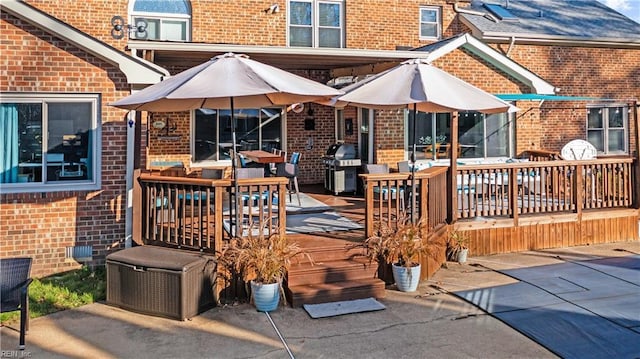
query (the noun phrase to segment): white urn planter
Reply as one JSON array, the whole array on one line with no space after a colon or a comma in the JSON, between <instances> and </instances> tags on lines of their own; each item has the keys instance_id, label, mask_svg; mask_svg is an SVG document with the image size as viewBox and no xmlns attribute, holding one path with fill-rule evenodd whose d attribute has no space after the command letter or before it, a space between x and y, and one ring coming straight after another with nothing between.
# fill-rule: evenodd
<instances>
[{"instance_id":1,"label":"white urn planter","mask_svg":"<svg viewBox=\"0 0 640 359\"><path fill-rule=\"evenodd\" d=\"M466 262L467 260L468 253L468 249L466 248L462 249L457 253L457 260L459 264L462 264Z\"/></svg>"},{"instance_id":2,"label":"white urn planter","mask_svg":"<svg viewBox=\"0 0 640 359\"><path fill-rule=\"evenodd\" d=\"M397 286L398 290L405 292L409 292L416 291L419 283L420 277L421 265L419 264L408 268L403 266L399 266L395 264L392 264L392 270L393 276Z\"/></svg>"},{"instance_id":3,"label":"white urn planter","mask_svg":"<svg viewBox=\"0 0 640 359\"><path fill-rule=\"evenodd\" d=\"M280 283L275 283L269 284L257 283L251 280L251 288L254 304L257 310L261 312L269 312L274 310L278 307L279 303L280 293Z\"/></svg>"}]
</instances>

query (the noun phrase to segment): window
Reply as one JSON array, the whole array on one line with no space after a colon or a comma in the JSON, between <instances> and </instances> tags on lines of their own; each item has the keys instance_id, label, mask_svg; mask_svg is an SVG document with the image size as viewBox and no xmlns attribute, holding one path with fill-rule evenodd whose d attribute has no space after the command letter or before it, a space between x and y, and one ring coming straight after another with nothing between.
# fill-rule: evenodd
<instances>
[{"instance_id":1,"label":"window","mask_svg":"<svg viewBox=\"0 0 640 359\"><path fill-rule=\"evenodd\" d=\"M344 47L344 20L343 9L344 1L338 1L301 0L297 1L290 1L288 8L288 45L298 47L317 47L340 48Z\"/></svg>"},{"instance_id":2,"label":"window","mask_svg":"<svg viewBox=\"0 0 640 359\"><path fill-rule=\"evenodd\" d=\"M417 112L417 117L414 130L413 112L408 110L408 124L407 147L406 151L410 154L413 148L414 138L416 145L416 160L422 159L433 160L441 158L449 158L450 131L451 121L451 117L449 113L431 113Z\"/></svg>"},{"instance_id":3,"label":"window","mask_svg":"<svg viewBox=\"0 0 640 359\"><path fill-rule=\"evenodd\" d=\"M511 157L512 128L509 113L503 113L487 115L477 112L461 112L459 115L459 158L466 158L508 157Z\"/></svg>"},{"instance_id":4,"label":"window","mask_svg":"<svg viewBox=\"0 0 640 359\"><path fill-rule=\"evenodd\" d=\"M86 190L99 188L99 146L100 140L98 124L100 103L99 95L47 95L42 97L29 95L4 96L0 102L0 162L2 169L0 180L4 192L35 192L63 190Z\"/></svg>"},{"instance_id":5,"label":"window","mask_svg":"<svg viewBox=\"0 0 640 359\"><path fill-rule=\"evenodd\" d=\"M420 7L420 30L419 39L439 39L441 36L440 12L441 12L440 8L436 7Z\"/></svg>"},{"instance_id":6,"label":"window","mask_svg":"<svg viewBox=\"0 0 640 359\"><path fill-rule=\"evenodd\" d=\"M133 38L142 39L158 40L181 41L190 41L189 36L191 13L191 9L188 1L180 0L165 0L161 1L143 0L133 0L131 15L132 24L137 24L142 21L146 22L146 33L142 32L136 32Z\"/></svg>"},{"instance_id":7,"label":"window","mask_svg":"<svg viewBox=\"0 0 640 359\"><path fill-rule=\"evenodd\" d=\"M192 155L195 163L200 163L210 161L230 160L230 152L233 148L230 110L199 109L195 111L193 130L194 134L194 141ZM265 108L261 109L249 109L235 110L236 122L236 151L261 149L270 152L275 148L282 149L284 144L281 142L283 125L282 108Z\"/></svg>"},{"instance_id":8,"label":"window","mask_svg":"<svg viewBox=\"0 0 640 359\"><path fill-rule=\"evenodd\" d=\"M476 112L460 112L458 127L458 158L511 157L512 153L511 147L513 127L507 113L487 115ZM411 154L414 141L414 133L417 151L416 156L418 160L422 159L431 160L446 158L450 158L451 130L451 115L447 113L430 113L418 112L415 131L413 125L413 115L409 110L407 120L407 153Z\"/></svg>"},{"instance_id":9,"label":"window","mask_svg":"<svg viewBox=\"0 0 640 359\"><path fill-rule=\"evenodd\" d=\"M599 153L608 154L623 154L628 152L627 145L627 133L628 111L627 106L614 106L607 107L596 107L588 108L587 113L587 140L596 148Z\"/></svg>"},{"instance_id":10,"label":"window","mask_svg":"<svg viewBox=\"0 0 640 359\"><path fill-rule=\"evenodd\" d=\"M337 142L344 142L345 138L345 127L344 110L340 109L336 109L335 113L336 139Z\"/></svg>"}]
</instances>

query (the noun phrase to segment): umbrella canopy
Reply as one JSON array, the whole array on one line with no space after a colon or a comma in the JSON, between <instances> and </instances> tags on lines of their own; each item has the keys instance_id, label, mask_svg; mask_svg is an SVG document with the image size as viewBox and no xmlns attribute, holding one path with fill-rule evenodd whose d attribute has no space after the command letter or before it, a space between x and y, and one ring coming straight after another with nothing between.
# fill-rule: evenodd
<instances>
[{"instance_id":1,"label":"umbrella canopy","mask_svg":"<svg viewBox=\"0 0 640 359\"><path fill-rule=\"evenodd\" d=\"M249 59L247 55L228 53L213 58L207 62L184 71L161 82L110 104L112 106L130 110L141 110L155 112L166 112L183 111L201 108L230 108L230 98L233 98L235 108L255 108L304 102L326 99L343 94L344 92L265 64Z\"/></svg>"},{"instance_id":2,"label":"umbrella canopy","mask_svg":"<svg viewBox=\"0 0 640 359\"><path fill-rule=\"evenodd\" d=\"M244 54L228 53L214 57L207 62L184 71L163 81L110 104L112 106L130 110L140 110L154 112L172 112L203 108L218 109L231 109L232 119L232 142L236 144L234 108L257 108L278 105L288 105L294 103L327 100L344 92L271 66L250 59ZM233 173L235 171L236 160L232 160Z\"/></svg>"},{"instance_id":3,"label":"umbrella canopy","mask_svg":"<svg viewBox=\"0 0 640 359\"><path fill-rule=\"evenodd\" d=\"M231 109L232 143L236 145L236 120L233 108L256 108L272 106L282 106L294 103L322 100L327 100L344 92L265 64L249 59L247 55L227 53L215 57L205 63L189 69L122 99L109 104L112 106L130 110L140 110L154 112L175 112L202 108L217 109ZM232 177L236 177L236 160L235 155L232 159ZM237 210L235 216L236 223L240 223ZM234 181L235 191L238 192L238 183Z\"/></svg>"},{"instance_id":4,"label":"umbrella canopy","mask_svg":"<svg viewBox=\"0 0 640 359\"><path fill-rule=\"evenodd\" d=\"M414 59L406 61L391 69L344 88L346 94L335 99L335 106L352 105L380 109L387 109L403 107L415 108L417 111L430 112L475 111L486 113L497 113L506 112L513 108L510 104L448 73L433 66L422 59Z\"/></svg>"},{"instance_id":5,"label":"umbrella canopy","mask_svg":"<svg viewBox=\"0 0 640 359\"><path fill-rule=\"evenodd\" d=\"M379 109L389 109L407 107L413 111L414 130L416 122L416 111L429 112L478 111L486 114L518 111L514 106L448 73L433 66L422 59L413 59L403 62L395 67L357 83L344 88L346 94L342 96L332 99L331 104L338 107L349 105ZM457 119L455 115L452 122L451 157L451 163L449 168L450 188L456 188L456 153L453 149L457 147ZM413 163L411 174L411 184L413 182L416 158L416 135L414 131L411 159ZM450 211L450 217L455 218L456 191L451 189L452 196ZM413 185L411 220L414 220L416 193Z\"/></svg>"}]
</instances>

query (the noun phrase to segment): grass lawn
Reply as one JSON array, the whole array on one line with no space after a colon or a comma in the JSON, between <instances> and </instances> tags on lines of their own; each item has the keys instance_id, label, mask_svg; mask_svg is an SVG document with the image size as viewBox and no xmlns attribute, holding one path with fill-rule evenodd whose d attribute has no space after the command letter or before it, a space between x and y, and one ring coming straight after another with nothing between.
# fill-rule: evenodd
<instances>
[{"instance_id":1,"label":"grass lawn","mask_svg":"<svg viewBox=\"0 0 640 359\"><path fill-rule=\"evenodd\" d=\"M95 269L91 269L87 267L38 279L34 279L29 288L29 310L31 319L59 311L77 307L99 301L104 300L106 296L106 271L104 265ZM19 321L19 310L14 312L2 313L0 319L2 323L11 323Z\"/></svg>"}]
</instances>

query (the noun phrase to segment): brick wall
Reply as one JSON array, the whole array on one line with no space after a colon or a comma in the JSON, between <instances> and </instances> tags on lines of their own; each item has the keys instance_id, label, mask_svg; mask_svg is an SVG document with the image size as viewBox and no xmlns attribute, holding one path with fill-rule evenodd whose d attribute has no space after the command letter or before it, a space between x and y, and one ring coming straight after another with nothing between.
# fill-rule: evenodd
<instances>
[{"instance_id":1,"label":"brick wall","mask_svg":"<svg viewBox=\"0 0 640 359\"><path fill-rule=\"evenodd\" d=\"M640 57L638 50L527 45L516 43L509 53L512 59L561 89L560 95L569 95L627 99L640 97ZM398 46L419 47L433 42L419 39L418 7L425 5L441 7L444 38L470 30L457 19L449 0L420 1L412 0L399 1L353 0L345 4L346 20L345 41L348 48L393 50ZM286 46L286 2L278 2L281 12L266 15L263 10L269 7L274 1L221 1L192 1L192 41L199 42ZM518 152L530 148L559 149L566 138L575 135L584 137L584 117L572 115L566 118L555 110L540 113L536 103L521 102L516 105L522 109L523 120L517 122L518 140L516 146ZM125 40L113 40L109 34L111 15L120 15L126 18L128 1L120 0L107 3L46 0L31 1L31 3L82 30L118 48L124 49ZM477 86L494 93L510 93L529 92L528 88L463 50L459 50L436 61L435 65ZM303 122L291 114L287 132L290 142L288 150L305 152L304 146L309 135L319 138L313 147L322 148L334 141L319 134L321 129L331 128L333 121L331 113L316 111L316 132L304 131ZM157 145L162 153L167 149L171 158L188 158L188 144L155 142L151 133L152 147ZM551 133L558 122L568 129L561 139ZM510 44L490 44L504 54L508 49ZM307 159L319 156L315 150L302 157ZM391 151L399 145L395 141L390 149L382 148L378 151ZM179 72L183 68L170 68L171 73ZM542 108L554 107L547 101ZM310 174L304 181L310 181L315 176ZM584 103L572 105L584 109ZM460 1L460 7L466 6L465 1ZM184 150L183 154L174 153ZM632 139L634 148L636 139Z\"/></svg>"},{"instance_id":2,"label":"brick wall","mask_svg":"<svg viewBox=\"0 0 640 359\"><path fill-rule=\"evenodd\" d=\"M63 259L65 246L92 244L98 251L98 263L111 247L117 247L124 234L124 187L126 136L125 112L105 105L128 94L126 80L117 68L4 13L0 25L3 67L0 73L0 91L102 93L103 186L99 192L66 192L8 195L1 195L0 256L31 255L35 257L34 275L42 275L77 267L77 263ZM627 99L640 98L640 56L638 50L525 45L517 43L509 52L512 59L561 89L559 95L571 95ZM440 5L443 10L444 38L468 30L459 22L447 1L402 1L348 0L346 4L346 44L348 48L379 49L393 50L398 46L418 47L431 42L418 39L418 5ZM261 11L273 4L272 0L220 1L193 1L192 42L286 46L286 1L275 1L281 6L280 13L269 15ZM537 102L518 102L517 153L532 148L559 150L568 139L584 138L585 114L584 103L545 102L540 109ZM127 19L128 0L99 1L51 0L31 0L30 4L120 50L126 51L126 39L116 40L111 37L111 17L117 14ZM320 159L327 147L335 141L334 109L314 104L315 131L304 130L305 114L287 114L287 151L301 151L301 183L322 183L323 169ZM436 61L435 65L490 92L517 93L528 89L465 51L459 50ZM148 146L139 156L153 160L174 160L189 161L189 119L182 114L167 114L177 127L175 131L178 140L161 139L159 131L149 127ZM375 160L393 165L404 157L403 122L391 113L383 112L375 126ZM354 133L346 142L357 143L357 115L354 108L346 108L344 118L354 118ZM301 75L323 82L329 79L325 71L300 71ZM505 54L508 44L492 45ZM313 148L306 149L308 138L313 138ZM630 134L636 134L635 124L631 123ZM638 139L632 138L632 149Z\"/></svg>"},{"instance_id":3,"label":"brick wall","mask_svg":"<svg viewBox=\"0 0 640 359\"><path fill-rule=\"evenodd\" d=\"M102 60L94 57L61 40L51 36L3 12L1 16L0 29L2 40L0 47L4 65L0 74L0 92L53 93L101 93L102 135L102 190L92 191L17 194L0 194L0 257L21 256L30 256L34 257L33 274L39 276L71 269L80 265L73 260L64 258L66 246L93 245L95 264L101 263L105 254L124 239L125 180L126 127L125 112L106 105L111 102L123 97L128 93L126 80L117 68Z\"/></svg>"}]
</instances>

